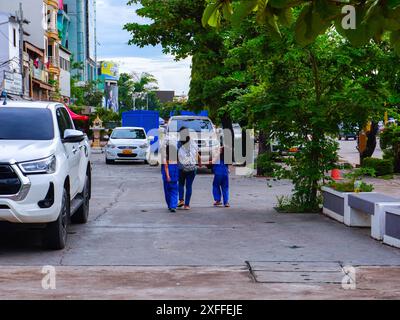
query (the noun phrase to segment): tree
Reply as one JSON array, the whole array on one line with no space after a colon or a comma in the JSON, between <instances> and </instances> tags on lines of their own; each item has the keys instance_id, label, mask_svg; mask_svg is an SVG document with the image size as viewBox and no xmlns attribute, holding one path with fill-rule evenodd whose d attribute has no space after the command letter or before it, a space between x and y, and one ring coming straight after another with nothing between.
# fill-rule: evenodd
<instances>
[{"instance_id":1,"label":"tree","mask_svg":"<svg viewBox=\"0 0 400 320\"><path fill-rule=\"evenodd\" d=\"M71 75L70 79L71 91L71 100L75 105L80 106L89 106L98 107L102 105L103 93L97 88L98 82L94 81L90 81L82 84L79 80L80 79L79 72L81 70L83 70L83 63L75 61L71 56Z\"/></svg>"},{"instance_id":2,"label":"tree","mask_svg":"<svg viewBox=\"0 0 400 320\"><path fill-rule=\"evenodd\" d=\"M132 110L133 108L133 102L132 95L134 91L134 82L131 75L127 73L121 73L118 82L118 97L120 106L120 110L126 111L127 110Z\"/></svg>"},{"instance_id":3,"label":"tree","mask_svg":"<svg viewBox=\"0 0 400 320\"><path fill-rule=\"evenodd\" d=\"M208 5L204 12L202 20L203 25L209 25L215 27L221 26L222 17L237 24L241 23L245 17L255 12L257 21L267 27L272 34L281 35L280 25L289 26L291 22L295 17L295 36L297 43L303 46L311 44L319 35L323 35L333 24L337 31L354 45L359 46L368 44L371 39L380 40L387 31L390 35L390 42L395 50L400 54L400 0L368 1L350 0L345 2L333 0L244 0L207 0ZM297 10L301 10L300 14L295 16L292 14Z\"/></svg>"},{"instance_id":4,"label":"tree","mask_svg":"<svg viewBox=\"0 0 400 320\"><path fill-rule=\"evenodd\" d=\"M152 20L151 24L127 23L123 28L131 33L132 37L129 43L142 47L149 45L155 46L161 45L164 53L174 55L177 60L192 56L192 70L188 105L194 109L200 109L207 107L211 111L215 111L220 105L204 93L204 81L211 79L220 74L220 70L223 58L225 53L221 35L215 30L204 28L201 24L202 15L206 5L204 0L173 0L169 1L147 0L130 0L127 5L140 4L142 7L136 10L138 15Z\"/></svg>"},{"instance_id":5,"label":"tree","mask_svg":"<svg viewBox=\"0 0 400 320\"><path fill-rule=\"evenodd\" d=\"M157 89L157 80L152 74L147 73L138 74L134 72L130 74L124 73L121 74L118 82L119 92L119 99L121 106L120 110L121 112L135 108L143 108L149 106L150 109L154 109L159 106L159 102L154 92L153 91Z\"/></svg>"}]
</instances>

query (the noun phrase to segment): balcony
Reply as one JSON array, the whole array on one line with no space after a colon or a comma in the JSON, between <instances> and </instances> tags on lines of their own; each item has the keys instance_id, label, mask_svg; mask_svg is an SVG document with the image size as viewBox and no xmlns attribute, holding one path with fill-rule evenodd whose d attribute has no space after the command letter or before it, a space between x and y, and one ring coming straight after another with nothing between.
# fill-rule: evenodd
<instances>
[{"instance_id":1,"label":"balcony","mask_svg":"<svg viewBox=\"0 0 400 320\"><path fill-rule=\"evenodd\" d=\"M60 73L59 62L59 58L57 57L49 56L48 59L48 71L53 74L59 75Z\"/></svg>"},{"instance_id":2,"label":"balcony","mask_svg":"<svg viewBox=\"0 0 400 320\"><path fill-rule=\"evenodd\" d=\"M48 29L46 31L46 36L50 39L54 39L52 40L58 41L60 40L58 30L54 28L48 27Z\"/></svg>"},{"instance_id":3,"label":"balcony","mask_svg":"<svg viewBox=\"0 0 400 320\"><path fill-rule=\"evenodd\" d=\"M59 7L58 0L44 0L44 1L47 5L51 6L56 9L60 8Z\"/></svg>"}]
</instances>

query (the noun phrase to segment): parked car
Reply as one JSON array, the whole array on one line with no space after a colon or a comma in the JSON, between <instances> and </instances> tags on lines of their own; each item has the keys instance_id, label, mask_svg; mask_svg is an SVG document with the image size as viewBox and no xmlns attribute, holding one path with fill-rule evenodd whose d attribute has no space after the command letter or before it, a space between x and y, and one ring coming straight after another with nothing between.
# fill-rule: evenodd
<instances>
[{"instance_id":1,"label":"parked car","mask_svg":"<svg viewBox=\"0 0 400 320\"><path fill-rule=\"evenodd\" d=\"M91 195L91 181L90 146L86 135L82 132L75 129L72 119L63 104L46 102L16 102L10 101L5 105L0 105L0 221L7 221L13 223L21 223L43 225L44 241L48 248L55 249L64 249L67 239L67 229L70 222L83 223L87 222L89 211L89 202Z\"/></svg>"},{"instance_id":2,"label":"parked car","mask_svg":"<svg viewBox=\"0 0 400 320\"><path fill-rule=\"evenodd\" d=\"M202 163L203 164L210 168L212 159L217 157L219 155L220 145L220 135L209 117L203 116L191 115L189 116L172 116L169 120L167 127L165 138L169 141L177 141L179 138L179 131L184 127L188 129L192 138L197 142Z\"/></svg>"},{"instance_id":3,"label":"parked car","mask_svg":"<svg viewBox=\"0 0 400 320\"><path fill-rule=\"evenodd\" d=\"M118 127L113 130L106 146L105 147L105 160L107 164L111 164L116 161L137 160L143 161L147 164L150 154L150 142L154 140L154 136L148 138L144 129L140 127Z\"/></svg>"},{"instance_id":4,"label":"parked car","mask_svg":"<svg viewBox=\"0 0 400 320\"><path fill-rule=\"evenodd\" d=\"M357 132L358 130L356 127L346 126L342 125L339 125L339 139L340 141L343 137L346 141L350 139L357 140L358 136Z\"/></svg>"}]
</instances>

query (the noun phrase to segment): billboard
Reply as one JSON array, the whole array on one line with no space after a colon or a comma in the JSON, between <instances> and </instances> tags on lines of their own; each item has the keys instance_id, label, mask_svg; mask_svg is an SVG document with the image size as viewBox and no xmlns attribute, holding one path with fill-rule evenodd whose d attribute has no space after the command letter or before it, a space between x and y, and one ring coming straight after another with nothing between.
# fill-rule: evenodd
<instances>
[{"instance_id":1,"label":"billboard","mask_svg":"<svg viewBox=\"0 0 400 320\"><path fill-rule=\"evenodd\" d=\"M106 109L109 109L115 111L113 112L118 112L119 107L118 104L118 87L116 84L112 83L106 83L105 86L105 93L104 91L105 97L104 95L105 101L105 105Z\"/></svg>"},{"instance_id":2,"label":"billboard","mask_svg":"<svg viewBox=\"0 0 400 320\"><path fill-rule=\"evenodd\" d=\"M119 76L119 69L117 64L113 62L109 61L104 61L102 62L101 63L101 75L111 76L112 77L118 78Z\"/></svg>"}]
</instances>

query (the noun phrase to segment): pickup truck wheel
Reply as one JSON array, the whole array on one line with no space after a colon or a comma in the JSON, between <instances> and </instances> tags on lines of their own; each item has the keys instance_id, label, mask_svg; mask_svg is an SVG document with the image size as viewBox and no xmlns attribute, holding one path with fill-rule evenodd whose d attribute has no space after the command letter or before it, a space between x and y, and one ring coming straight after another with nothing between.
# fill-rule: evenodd
<instances>
[{"instance_id":1,"label":"pickup truck wheel","mask_svg":"<svg viewBox=\"0 0 400 320\"><path fill-rule=\"evenodd\" d=\"M90 192L90 180L88 175L86 175L85 184L84 189L82 194L83 198L83 202L82 204L76 212L72 215L71 220L72 223L76 223L83 224L87 222L88 220L89 212Z\"/></svg>"},{"instance_id":2,"label":"pickup truck wheel","mask_svg":"<svg viewBox=\"0 0 400 320\"><path fill-rule=\"evenodd\" d=\"M48 224L46 227L44 237L45 235L45 243L46 247L53 250L57 250L64 249L66 244L67 238L67 230L69 222L70 208L70 204L68 192L64 187L63 193L61 210L59 216L57 220Z\"/></svg>"}]
</instances>

